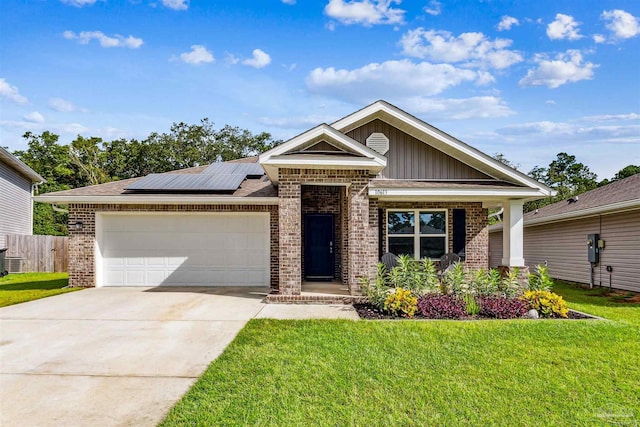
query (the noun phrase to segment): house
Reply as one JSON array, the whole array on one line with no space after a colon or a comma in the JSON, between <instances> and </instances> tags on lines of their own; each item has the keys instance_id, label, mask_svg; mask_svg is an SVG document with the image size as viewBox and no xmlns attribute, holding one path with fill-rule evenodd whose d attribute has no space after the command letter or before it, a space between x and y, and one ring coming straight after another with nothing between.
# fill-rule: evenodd
<instances>
[{"instance_id":1,"label":"house","mask_svg":"<svg viewBox=\"0 0 640 427\"><path fill-rule=\"evenodd\" d=\"M359 294L361 277L373 275L380 256L386 252L436 258L448 252L462 253L468 269L488 268L487 208L504 205L507 221L504 266L523 266L522 239L523 201L550 196L553 190L384 101L378 101L335 122L317 126L256 157L42 195L36 201L69 204L70 256L70 282L72 286L250 285L270 285L275 295L293 300L301 294L303 281L341 282L353 296Z\"/></svg>"},{"instance_id":2,"label":"house","mask_svg":"<svg viewBox=\"0 0 640 427\"><path fill-rule=\"evenodd\" d=\"M6 234L22 234L31 235L33 231L33 204L32 197L35 186L44 182L43 178L37 173L2 147L0 147L0 249L6 248Z\"/></svg>"},{"instance_id":3,"label":"house","mask_svg":"<svg viewBox=\"0 0 640 427\"><path fill-rule=\"evenodd\" d=\"M572 198L549 205L524 215L524 256L527 266L547 265L551 276L555 278L579 283L596 285L640 292L640 196L640 173L584 193ZM502 261L502 223L490 226L490 264L497 267ZM588 236L592 234L598 234L601 246L598 250L599 262L591 264L588 257ZM598 248L598 242L593 242L594 247Z\"/></svg>"}]
</instances>

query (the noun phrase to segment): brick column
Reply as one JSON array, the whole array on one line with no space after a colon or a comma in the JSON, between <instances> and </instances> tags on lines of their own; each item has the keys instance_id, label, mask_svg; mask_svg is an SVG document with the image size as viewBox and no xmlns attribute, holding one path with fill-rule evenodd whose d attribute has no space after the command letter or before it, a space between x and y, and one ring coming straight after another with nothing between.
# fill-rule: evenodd
<instances>
[{"instance_id":1,"label":"brick column","mask_svg":"<svg viewBox=\"0 0 640 427\"><path fill-rule=\"evenodd\" d=\"M360 295L360 281L363 276L372 277L375 269L375 262L377 259L377 250L370 225L369 205L369 201L367 189L368 178L365 176L354 179L348 189L348 198L349 220L348 224L349 236L348 259L348 282L351 295Z\"/></svg>"},{"instance_id":2,"label":"brick column","mask_svg":"<svg viewBox=\"0 0 640 427\"><path fill-rule=\"evenodd\" d=\"M68 227L69 235L69 286L74 287L95 287L96 283L95 270L95 210L89 205L69 205ZM82 229L78 230L75 227L76 222L82 222Z\"/></svg>"},{"instance_id":3,"label":"brick column","mask_svg":"<svg viewBox=\"0 0 640 427\"><path fill-rule=\"evenodd\" d=\"M301 230L301 186L300 182L286 176L280 176L279 192L279 293L286 295L299 295L301 292L301 243L302 239Z\"/></svg>"}]
</instances>

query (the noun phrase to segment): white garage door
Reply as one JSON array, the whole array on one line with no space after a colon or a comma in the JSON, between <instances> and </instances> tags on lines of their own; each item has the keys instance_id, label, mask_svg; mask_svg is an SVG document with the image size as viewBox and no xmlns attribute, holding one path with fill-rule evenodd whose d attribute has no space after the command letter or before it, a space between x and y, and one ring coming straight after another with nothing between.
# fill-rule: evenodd
<instances>
[{"instance_id":1,"label":"white garage door","mask_svg":"<svg viewBox=\"0 0 640 427\"><path fill-rule=\"evenodd\" d=\"M235 213L231 214L156 214L99 215L97 225L98 255L97 268L98 286L268 286L270 273L269 250L269 213Z\"/></svg>"}]
</instances>

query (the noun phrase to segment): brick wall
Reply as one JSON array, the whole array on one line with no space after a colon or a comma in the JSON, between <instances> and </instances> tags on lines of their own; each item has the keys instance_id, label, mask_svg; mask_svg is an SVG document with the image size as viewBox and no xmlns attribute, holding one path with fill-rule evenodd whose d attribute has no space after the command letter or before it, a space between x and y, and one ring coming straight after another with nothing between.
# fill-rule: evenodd
<instances>
[{"instance_id":1,"label":"brick wall","mask_svg":"<svg viewBox=\"0 0 640 427\"><path fill-rule=\"evenodd\" d=\"M240 205L125 205L111 204L107 205L87 204L70 204L69 209L68 223L69 233L69 285L75 287L94 287L96 282L95 271L95 224L96 212L115 212L120 211L143 212L261 212L270 212L270 279L272 288L277 288L279 281L278 261L279 247L279 234L278 207L273 205L254 205L250 206ZM83 222L83 227L80 231L75 229L74 224L79 221Z\"/></svg>"},{"instance_id":2,"label":"brick wall","mask_svg":"<svg viewBox=\"0 0 640 427\"><path fill-rule=\"evenodd\" d=\"M466 255L465 266L470 269L476 270L481 268L487 270L489 265L488 258L488 210L483 208L481 203L466 202L379 202L379 207L382 208L383 220L383 236L382 241L383 253L387 251L387 244L386 209L446 209L448 214L448 222L447 226L448 230L448 240L447 245L449 253L453 251L453 241L452 237L453 223L453 209L465 209L466 215Z\"/></svg>"}]
</instances>

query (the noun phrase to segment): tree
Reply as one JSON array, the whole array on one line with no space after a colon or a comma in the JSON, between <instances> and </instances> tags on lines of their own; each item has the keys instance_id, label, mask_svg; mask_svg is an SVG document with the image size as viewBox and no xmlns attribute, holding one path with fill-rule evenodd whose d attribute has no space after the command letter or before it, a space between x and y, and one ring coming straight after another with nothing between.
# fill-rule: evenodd
<instances>
[{"instance_id":1,"label":"tree","mask_svg":"<svg viewBox=\"0 0 640 427\"><path fill-rule=\"evenodd\" d=\"M529 176L544 183L558 192L555 197L525 203L525 211L530 211L593 189L597 187L597 175L589 170L589 168L583 164L576 161L576 157L563 152L557 154L556 159L551 162L547 168L536 166L529 172Z\"/></svg>"},{"instance_id":2,"label":"tree","mask_svg":"<svg viewBox=\"0 0 640 427\"><path fill-rule=\"evenodd\" d=\"M607 179L602 180L598 183L598 187L600 187L619 180L627 178L636 174L640 173L640 166L634 165L628 165L617 172L611 180Z\"/></svg>"},{"instance_id":3,"label":"tree","mask_svg":"<svg viewBox=\"0 0 640 427\"><path fill-rule=\"evenodd\" d=\"M514 169L518 169L520 166L520 164L516 164L507 159L505 155L502 153L494 153L492 156L494 159L504 164L505 165L510 167Z\"/></svg>"}]
</instances>

